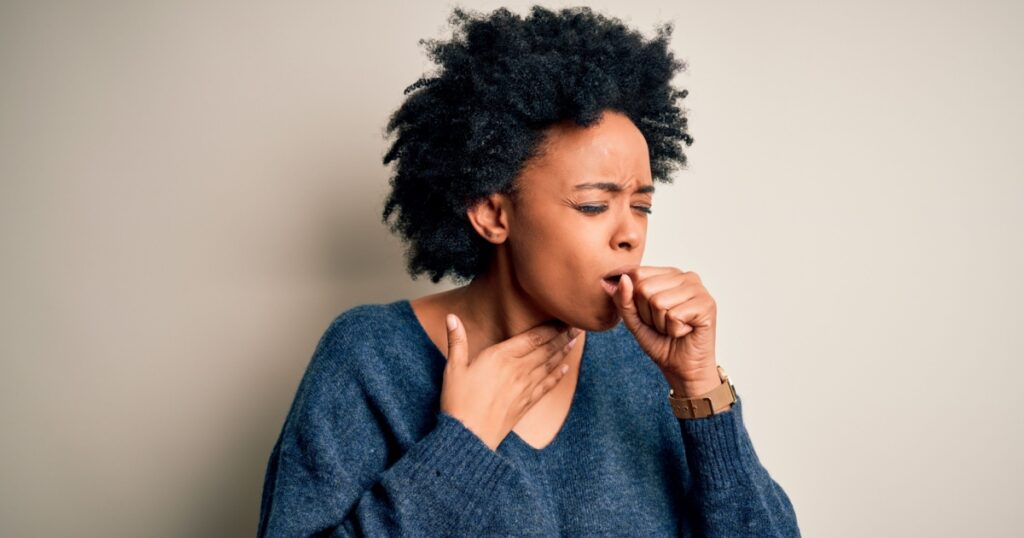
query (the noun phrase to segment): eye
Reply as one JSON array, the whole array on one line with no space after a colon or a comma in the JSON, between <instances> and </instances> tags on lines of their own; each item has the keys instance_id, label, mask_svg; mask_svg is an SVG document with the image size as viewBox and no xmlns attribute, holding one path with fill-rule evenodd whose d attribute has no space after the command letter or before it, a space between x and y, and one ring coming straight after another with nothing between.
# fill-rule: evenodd
<instances>
[{"instance_id":1,"label":"eye","mask_svg":"<svg viewBox=\"0 0 1024 538\"><path fill-rule=\"evenodd\" d=\"M577 205L576 209L585 214L598 214L607 210L607 205ZM646 214L652 214L652 206L637 205L632 207L641 211Z\"/></svg>"},{"instance_id":2,"label":"eye","mask_svg":"<svg viewBox=\"0 0 1024 538\"><path fill-rule=\"evenodd\" d=\"M578 205L577 209L583 213L590 214L597 214L602 212L606 210L608 206L602 205Z\"/></svg>"}]
</instances>

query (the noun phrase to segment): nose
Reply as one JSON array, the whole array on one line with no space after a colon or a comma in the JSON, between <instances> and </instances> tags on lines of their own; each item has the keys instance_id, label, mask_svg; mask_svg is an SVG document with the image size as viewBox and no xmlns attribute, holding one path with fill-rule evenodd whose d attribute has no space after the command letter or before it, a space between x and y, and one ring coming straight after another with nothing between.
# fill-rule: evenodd
<instances>
[{"instance_id":1,"label":"nose","mask_svg":"<svg viewBox=\"0 0 1024 538\"><path fill-rule=\"evenodd\" d=\"M642 247L646 232L646 223L643 217L633 215L626 213L619 221L615 231L612 236L612 248L617 250L619 249L631 251Z\"/></svg>"}]
</instances>

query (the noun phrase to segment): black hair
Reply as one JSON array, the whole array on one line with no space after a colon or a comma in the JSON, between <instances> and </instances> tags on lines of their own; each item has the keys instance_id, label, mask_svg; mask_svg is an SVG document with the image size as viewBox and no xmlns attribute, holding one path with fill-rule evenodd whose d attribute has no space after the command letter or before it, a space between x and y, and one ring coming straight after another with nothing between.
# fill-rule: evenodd
<instances>
[{"instance_id":1,"label":"black hair","mask_svg":"<svg viewBox=\"0 0 1024 538\"><path fill-rule=\"evenodd\" d=\"M653 180L671 183L673 170L687 166L680 140L691 146L684 110L675 104L689 92L671 87L673 74L686 68L686 62L675 59L667 44L674 28L670 21L659 26L651 41L618 20L594 12L588 7L565 8L555 12L535 4L524 19L502 7L485 16L456 6L448 21L455 26L451 40L420 39L432 60L441 67L433 74L423 76L404 90L405 100L390 117L384 134L398 133L382 163L397 162L382 216L384 222L406 242L407 270L414 280L423 272L436 284L447 274L460 284L486 271L496 246L478 235L465 212L476 201L498 192L516 196L515 179L528 161L543 154L544 130L553 124L569 120L586 127L599 120L603 111L610 108L627 115L642 133L648 145ZM400 208L396 222L388 222L392 214Z\"/></svg>"}]
</instances>

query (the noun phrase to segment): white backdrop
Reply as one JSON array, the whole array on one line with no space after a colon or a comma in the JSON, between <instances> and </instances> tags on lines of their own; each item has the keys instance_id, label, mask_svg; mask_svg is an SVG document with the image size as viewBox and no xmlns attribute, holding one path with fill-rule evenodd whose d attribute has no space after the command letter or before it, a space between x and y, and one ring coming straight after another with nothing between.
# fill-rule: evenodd
<instances>
[{"instance_id":1,"label":"white backdrop","mask_svg":"<svg viewBox=\"0 0 1024 538\"><path fill-rule=\"evenodd\" d=\"M409 84L432 66L416 40L447 35L448 2L205 2L4 2L0 10L0 298L0 536L252 536L267 458L317 340L333 317L356 304L411 298L447 288L405 275L401 244L379 221L387 180L383 126ZM690 65L676 85L690 89L691 165L657 196L644 263L697 271L719 304L718 356L744 397L746 421L761 460L792 498L804 536L1022 536L1022 410L1022 187L1024 8L1017 2L619 1L589 3L652 36L656 23L674 21L673 49ZM504 5L523 14L530 2L460 2L483 12Z\"/></svg>"}]
</instances>

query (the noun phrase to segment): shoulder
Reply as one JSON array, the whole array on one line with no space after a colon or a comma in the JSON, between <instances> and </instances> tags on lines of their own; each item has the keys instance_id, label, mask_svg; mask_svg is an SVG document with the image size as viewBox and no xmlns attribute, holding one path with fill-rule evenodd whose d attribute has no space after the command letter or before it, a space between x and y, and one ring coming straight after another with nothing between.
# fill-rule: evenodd
<instances>
[{"instance_id":1,"label":"shoulder","mask_svg":"<svg viewBox=\"0 0 1024 538\"><path fill-rule=\"evenodd\" d=\"M402 300L392 302L386 303L372 303L355 305L343 311L332 320L321 338L330 342L340 342L360 346L365 350L377 347L384 341L393 341L396 335L403 335L411 330L406 320L401 305Z\"/></svg>"},{"instance_id":2,"label":"shoulder","mask_svg":"<svg viewBox=\"0 0 1024 538\"><path fill-rule=\"evenodd\" d=\"M402 429L417 413L429 411L429 405L439 384L437 377L442 374L424 352L423 338L415 333L417 327L412 321L407 305L397 301L390 303L363 304L351 307L334 317L321 337L299 385L292 411L293 427L310 435L329 424L333 432L343 430L356 431L372 423L385 427Z\"/></svg>"},{"instance_id":3,"label":"shoulder","mask_svg":"<svg viewBox=\"0 0 1024 538\"><path fill-rule=\"evenodd\" d=\"M401 311L396 309L394 304L360 304L343 311L331 320L321 335L298 386L282 432L284 448L291 456L301 458L305 465L331 473L343 471L340 465L356 456L342 453L351 439L379 439L380 429L388 427L379 413L380 401L387 401L393 392L387 379L387 373L380 368L390 357L387 346L382 345L390 327L402 324Z\"/></svg>"},{"instance_id":4,"label":"shoulder","mask_svg":"<svg viewBox=\"0 0 1024 538\"><path fill-rule=\"evenodd\" d=\"M373 303L356 305L345 310L334 317L320 337L306 372L306 377L329 378L343 375L360 377L380 364L380 359L399 342L407 339L395 337L408 330L402 320L397 302L389 303Z\"/></svg>"},{"instance_id":5,"label":"shoulder","mask_svg":"<svg viewBox=\"0 0 1024 538\"><path fill-rule=\"evenodd\" d=\"M331 321L325 334L334 337L344 336L351 333L361 331L378 332L382 329L395 327L399 318L398 311L398 301L390 303L376 303L362 304L350 307L339 314Z\"/></svg>"}]
</instances>

